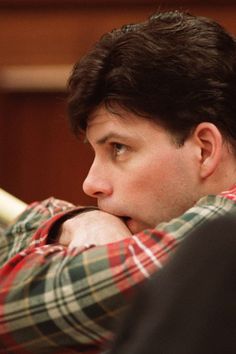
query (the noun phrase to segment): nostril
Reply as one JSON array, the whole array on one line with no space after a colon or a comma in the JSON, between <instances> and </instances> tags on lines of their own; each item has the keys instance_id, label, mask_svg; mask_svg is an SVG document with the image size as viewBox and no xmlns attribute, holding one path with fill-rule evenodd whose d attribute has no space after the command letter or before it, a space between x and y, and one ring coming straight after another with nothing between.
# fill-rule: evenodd
<instances>
[{"instance_id":1,"label":"nostril","mask_svg":"<svg viewBox=\"0 0 236 354\"><path fill-rule=\"evenodd\" d=\"M103 196L103 193L99 191L98 191L94 193L93 194L94 197L99 197Z\"/></svg>"}]
</instances>

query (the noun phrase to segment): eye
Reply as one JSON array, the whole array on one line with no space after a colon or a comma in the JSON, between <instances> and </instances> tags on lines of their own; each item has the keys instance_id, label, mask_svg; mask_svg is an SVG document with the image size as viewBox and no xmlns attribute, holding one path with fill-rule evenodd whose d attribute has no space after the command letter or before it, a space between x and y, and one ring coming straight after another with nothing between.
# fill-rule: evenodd
<instances>
[{"instance_id":1,"label":"eye","mask_svg":"<svg viewBox=\"0 0 236 354\"><path fill-rule=\"evenodd\" d=\"M124 154L127 150L127 146L123 144L114 142L115 143L111 143L112 149L113 149L113 153L114 157L120 156L120 155Z\"/></svg>"}]
</instances>

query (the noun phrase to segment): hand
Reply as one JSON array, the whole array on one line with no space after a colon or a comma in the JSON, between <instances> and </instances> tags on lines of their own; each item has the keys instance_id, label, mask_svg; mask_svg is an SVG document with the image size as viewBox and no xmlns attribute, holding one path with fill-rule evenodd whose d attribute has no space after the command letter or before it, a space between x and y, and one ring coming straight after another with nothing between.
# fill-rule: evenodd
<instances>
[{"instance_id":1,"label":"hand","mask_svg":"<svg viewBox=\"0 0 236 354\"><path fill-rule=\"evenodd\" d=\"M59 241L58 241L61 245L68 246L70 249L76 247L84 247L87 245L101 245L120 240L131 236L131 232L121 218L119 218L111 214L98 210L92 210L79 214L73 218L69 219L62 224L61 230L59 236Z\"/></svg>"}]
</instances>

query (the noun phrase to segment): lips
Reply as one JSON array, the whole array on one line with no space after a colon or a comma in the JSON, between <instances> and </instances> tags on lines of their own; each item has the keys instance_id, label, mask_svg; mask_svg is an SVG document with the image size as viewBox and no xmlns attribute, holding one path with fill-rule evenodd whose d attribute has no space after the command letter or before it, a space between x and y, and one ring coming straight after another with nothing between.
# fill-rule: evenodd
<instances>
[{"instance_id":1,"label":"lips","mask_svg":"<svg viewBox=\"0 0 236 354\"><path fill-rule=\"evenodd\" d=\"M102 204L98 205L101 210L105 212L109 213L119 218L125 223L128 228L132 233L136 232L136 226L134 229L134 219L132 217L125 215L121 213L116 210L116 212L114 209L112 210L101 206L101 205ZM132 227L130 226L133 225Z\"/></svg>"},{"instance_id":2,"label":"lips","mask_svg":"<svg viewBox=\"0 0 236 354\"><path fill-rule=\"evenodd\" d=\"M140 231L141 230L138 224L135 220L130 217L122 217L122 219L128 228L131 232L133 234L134 234Z\"/></svg>"},{"instance_id":3,"label":"lips","mask_svg":"<svg viewBox=\"0 0 236 354\"><path fill-rule=\"evenodd\" d=\"M131 219L130 217L126 216L120 218L125 222L125 223Z\"/></svg>"},{"instance_id":4,"label":"lips","mask_svg":"<svg viewBox=\"0 0 236 354\"><path fill-rule=\"evenodd\" d=\"M130 225L132 221L132 218L127 216L124 216L120 217L122 220L130 230L132 233L132 230L130 229Z\"/></svg>"}]
</instances>

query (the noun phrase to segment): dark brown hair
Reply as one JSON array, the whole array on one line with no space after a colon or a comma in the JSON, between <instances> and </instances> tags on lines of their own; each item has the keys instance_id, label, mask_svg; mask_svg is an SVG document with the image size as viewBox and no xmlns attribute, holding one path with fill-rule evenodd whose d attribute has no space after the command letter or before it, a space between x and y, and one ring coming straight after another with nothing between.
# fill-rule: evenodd
<instances>
[{"instance_id":1,"label":"dark brown hair","mask_svg":"<svg viewBox=\"0 0 236 354\"><path fill-rule=\"evenodd\" d=\"M138 115L156 121L176 136L181 145L197 124L204 121L212 122L219 128L224 136L236 145L236 43L234 37L229 34L217 23L210 19L176 11L156 13L143 23L128 25L105 34L95 45L88 54L75 65L68 84L69 97L68 104L70 121L73 130L76 134L86 129L87 121L92 111L102 103L109 109L114 110L117 105L129 112L133 112Z\"/></svg>"}]
</instances>

